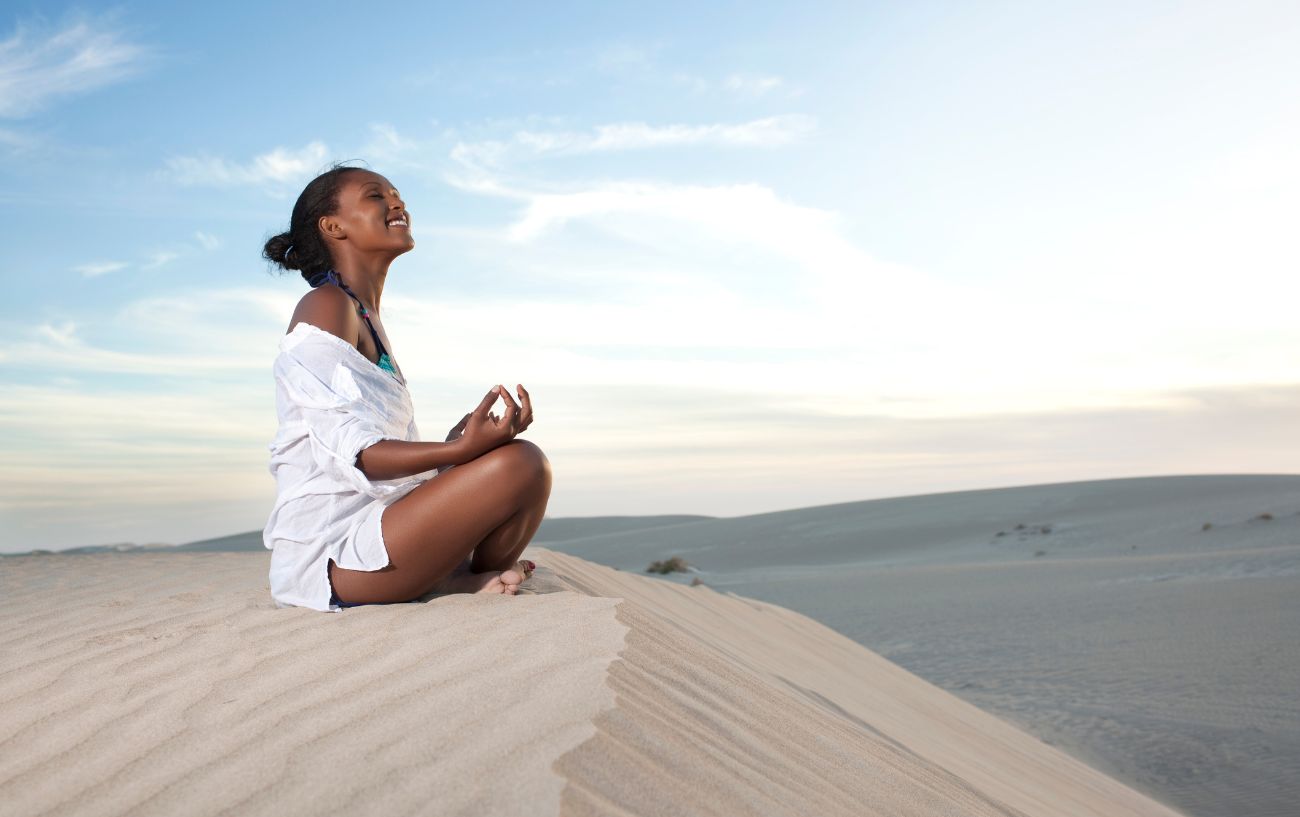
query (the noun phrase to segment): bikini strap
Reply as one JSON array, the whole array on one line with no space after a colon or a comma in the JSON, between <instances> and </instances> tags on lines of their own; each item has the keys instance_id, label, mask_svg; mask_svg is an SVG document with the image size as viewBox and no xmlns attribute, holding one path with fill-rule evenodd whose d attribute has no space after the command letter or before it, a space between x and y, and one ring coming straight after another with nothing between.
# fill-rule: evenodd
<instances>
[{"instance_id":1,"label":"bikini strap","mask_svg":"<svg viewBox=\"0 0 1300 817\"><path fill-rule=\"evenodd\" d=\"M357 302L360 314L364 319L375 342L381 358L388 353L383 344L381 339L370 318L368 310L358 297L345 285L339 282L339 286L350 296Z\"/></svg>"}]
</instances>

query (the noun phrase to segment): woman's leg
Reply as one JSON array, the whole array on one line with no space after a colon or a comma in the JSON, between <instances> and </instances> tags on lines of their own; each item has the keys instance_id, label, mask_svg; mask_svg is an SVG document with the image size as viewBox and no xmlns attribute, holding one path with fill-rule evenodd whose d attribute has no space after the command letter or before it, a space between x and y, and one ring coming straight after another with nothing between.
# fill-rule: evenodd
<instances>
[{"instance_id":1,"label":"woman's leg","mask_svg":"<svg viewBox=\"0 0 1300 817\"><path fill-rule=\"evenodd\" d=\"M471 569L475 574L490 571L501 571L513 568L542 521L551 490L551 478L548 466L543 476L532 483L528 496L521 497L521 506L519 510L489 534L473 551Z\"/></svg>"},{"instance_id":2,"label":"woman's leg","mask_svg":"<svg viewBox=\"0 0 1300 817\"><path fill-rule=\"evenodd\" d=\"M531 442L517 438L473 460L438 475L386 508L382 517L382 532L391 563L380 571L353 571L329 564L331 581L338 598L352 603L401 602L425 595L472 555L472 569L477 572L511 569L539 525L551 484L550 464L539 447Z\"/></svg>"}]
</instances>

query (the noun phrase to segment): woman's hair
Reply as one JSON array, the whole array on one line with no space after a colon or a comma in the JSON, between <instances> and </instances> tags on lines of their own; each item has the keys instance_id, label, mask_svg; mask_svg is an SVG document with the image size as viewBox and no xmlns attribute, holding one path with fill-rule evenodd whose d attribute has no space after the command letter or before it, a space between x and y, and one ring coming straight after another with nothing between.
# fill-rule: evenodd
<instances>
[{"instance_id":1,"label":"woman's hair","mask_svg":"<svg viewBox=\"0 0 1300 817\"><path fill-rule=\"evenodd\" d=\"M314 277L333 268L333 260L317 226L320 217L337 213L339 192L346 172L364 169L335 163L308 183L297 199L292 211L289 230L274 236L265 242L261 256L287 270L299 270L305 280L311 283Z\"/></svg>"}]
</instances>

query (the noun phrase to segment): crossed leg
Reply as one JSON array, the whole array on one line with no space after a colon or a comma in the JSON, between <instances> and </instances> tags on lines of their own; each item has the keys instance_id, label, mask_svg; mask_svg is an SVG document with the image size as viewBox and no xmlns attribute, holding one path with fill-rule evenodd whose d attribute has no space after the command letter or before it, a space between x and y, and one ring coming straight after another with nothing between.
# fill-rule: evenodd
<instances>
[{"instance_id":1,"label":"crossed leg","mask_svg":"<svg viewBox=\"0 0 1300 817\"><path fill-rule=\"evenodd\" d=\"M551 488L550 464L538 445L516 438L467 463L461 464L422 484L384 510L380 523L391 564L378 571L353 571L329 563L329 575L338 598L351 603L377 603L409 601L431 592L490 592L513 593L524 577L515 564L541 523Z\"/></svg>"}]
</instances>

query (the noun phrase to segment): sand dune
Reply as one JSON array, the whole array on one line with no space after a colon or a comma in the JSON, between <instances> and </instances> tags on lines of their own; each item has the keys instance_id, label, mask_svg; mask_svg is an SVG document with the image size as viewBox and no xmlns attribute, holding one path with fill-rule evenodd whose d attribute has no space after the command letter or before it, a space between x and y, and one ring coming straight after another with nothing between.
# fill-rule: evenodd
<instances>
[{"instance_id":1,"label":"sand dune","mask_svg":"<svg viewBox=\"0 0 1300 817\"><path fill-rule=\"evenodd\" d=\"M733 595L646 578L533 546L527 554L541 566L519 597L444 596L413 604L355 608L336 615L272 607L265 584L265 553L150 553L6 558L0 607L10 625L0 640L0 799L7 814L424 814L1171 815L1176 813L798 613Z\"/></svg>"},{"instance_id":2,"label":"sand dune","mask_svg":"<svg viewBox=\"0 0 1300 817\"><path fill-rule=\"evenodd\" d=\"M932 683L1060 748L1078 759L1175 808L1203 817L1292 817L1300 795L1300 644L1293 635L1300 630L1300 475L1188 475L1035 485L838 504L547 543L550 548L639 573L653 561L680 554L695 571L666 577L766 601L803 613Z\"/></svg>"}]
</instances>

